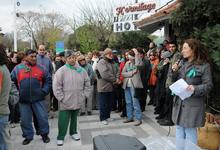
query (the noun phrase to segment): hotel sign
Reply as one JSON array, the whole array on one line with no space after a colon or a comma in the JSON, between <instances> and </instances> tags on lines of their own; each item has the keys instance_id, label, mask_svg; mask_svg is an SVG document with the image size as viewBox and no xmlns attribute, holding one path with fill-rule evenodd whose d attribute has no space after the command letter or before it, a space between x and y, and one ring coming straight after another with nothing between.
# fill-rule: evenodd
<instances>
[{"instance_id":1,"label":"hotel sign","mask_svg":"<svg viewBox=\"0 0 220 150\"><path fill-rule=\"evenodd\" d=\"M140 15L145 14L149 15L154 13L157 8L156 8L158 4L156 0L155 2L135 3L136 4L126 6L118 7L114 10L114 21L113 28L114 32L118 32L133 31L139 30L133 23L134 21L138 21L140 19Z\"/></svg>"},{"instance_id":2,"label":"hotel sign","mask_svg":"<svg viewBox=\"0 0 220 150\"><path fill-rule=\"evenodd\" d=\"M120 7L116 8L116 14L117 16L122 15L124 15L134 13L143 12L141 13L145 12L149 13L150 12L156 8L156 3L139 3L141 4L137 4L132 6L128 6Z\"/></svg>"}]
</instances>

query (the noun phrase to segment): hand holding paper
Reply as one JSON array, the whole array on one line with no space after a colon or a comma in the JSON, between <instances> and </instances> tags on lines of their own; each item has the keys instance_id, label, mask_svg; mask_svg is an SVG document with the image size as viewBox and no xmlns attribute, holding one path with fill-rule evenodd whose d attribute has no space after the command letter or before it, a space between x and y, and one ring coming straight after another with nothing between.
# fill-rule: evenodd
<instances>
[{"instance_id":1,"label":"hand holding paper","mask_svg":"<svg viewBox=\"0 0 220 150\"><path fill-rule=\"evenodd\" d=\"M172 92L176 95L178 96L183 100L184 100L192 95L194 91L192 90L190 90L186 89L190 87L189 86L185 81L184 79L180 79L174 83L169 87Z\"/></svg>"}]
</instances>

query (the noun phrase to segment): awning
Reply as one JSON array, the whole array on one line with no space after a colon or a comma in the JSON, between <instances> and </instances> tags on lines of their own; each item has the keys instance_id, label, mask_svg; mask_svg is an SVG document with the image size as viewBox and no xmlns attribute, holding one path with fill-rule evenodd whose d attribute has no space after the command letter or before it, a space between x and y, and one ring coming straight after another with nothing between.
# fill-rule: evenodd
<instances>
[{"instance_id":1,"label":"awning","mask_svg":"<svg viewBox=\"0 0 220 150\"><path fill-rule=\"evenodd\" d=\"M169 20L171 16L171 13L175 10L180 6L181 2L180 0L177 0L171 3L166 5L160 9L154 14L141 20L134 23L139 29L146 31L150 33L151 33L159 29L163 26L164 26L165 22Z\"/></svg>"}]
</instances>

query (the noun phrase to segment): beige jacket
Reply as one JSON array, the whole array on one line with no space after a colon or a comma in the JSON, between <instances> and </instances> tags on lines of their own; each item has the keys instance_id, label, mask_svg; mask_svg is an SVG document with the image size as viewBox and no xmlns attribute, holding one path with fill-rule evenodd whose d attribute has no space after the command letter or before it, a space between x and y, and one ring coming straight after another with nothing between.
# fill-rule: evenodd
<instances>
[{"instance_id":1,"label":"beige jacket","mask_svg":"<svg viewBox=\"0 0 220 150\"><path fill-rule=\"evenodd\" d=\"M53 84L53 91L55 96L59 102L59 109L62 110L73 110L80 109L83 101L85 98L85 96L89 96L90 90L91 92L90 80L87 73L83 68L78 65L75 65L76 69L77 68L82 71L77 71L68 67L65 65L64 64L55 74Z\"/></svg>"},{"instance_id":2,"label":"beige jacket","mask_svg":"<svg viewBox=\"0 0 220 150\"><path fill-rule=\"evenodd\" d=\"M141 79L140 72L139 68L142 66L143 66L143 62L141 58L140 59L139 55L135 55L135 62L131 63L133 62L127 61L122 71L122 75L124 78L123 85L123 89L126 89L128 82L129 78L131 81L133 89L134 88L143 88L143 84ZM134 75L134 72L138 72L136 73Z\"/></svg>"}]
</instances>

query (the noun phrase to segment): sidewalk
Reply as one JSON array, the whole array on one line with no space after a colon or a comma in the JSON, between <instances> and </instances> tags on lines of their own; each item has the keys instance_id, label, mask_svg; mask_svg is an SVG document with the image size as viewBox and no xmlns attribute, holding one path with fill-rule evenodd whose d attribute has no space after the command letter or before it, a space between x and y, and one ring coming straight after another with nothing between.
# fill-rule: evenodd
<instances>
[{"instance_id":1,"label":"sidewalk","mask_svg":"<svg viewBox=\"0 0 220 150\"><path fill-rule=\"evenodd\" d=\"M44 144L40 136L35 136L33 141L29 145L23 146L22 143L23 140L20 125L17 125L17 127L11 129L12 138L13 144L13 148L16 150L73 150L71 149L78 150L92 150L93 148L92 142L92 138L97 135L114 133L118 133L124 135L136 137L140 140L149 136L167 136L169 127L162 127L156 123L154 112L152 106L147 106L146 110L143 114L143 122L141 126L137 127L133 125L135 123L131 123L125 124L123 122L124 118L121 118L119 113L112 113L111 117L115 120L110 121L108 125L103 125L99 120L98 111L93 111L93 116L78 116L78 131L81 136L81 141L74 141L68 134L66 137L63 146L57 146L56 143L57 131L58 133L57 124L58 120L57 119L57 113L52 114L55 116L53 119L49 119L50 130L50 134L51 142L47 144ZM175 132L175 128L171 126L171 131L169 136L174 136Z\"/></svg>"}]
</instances>

